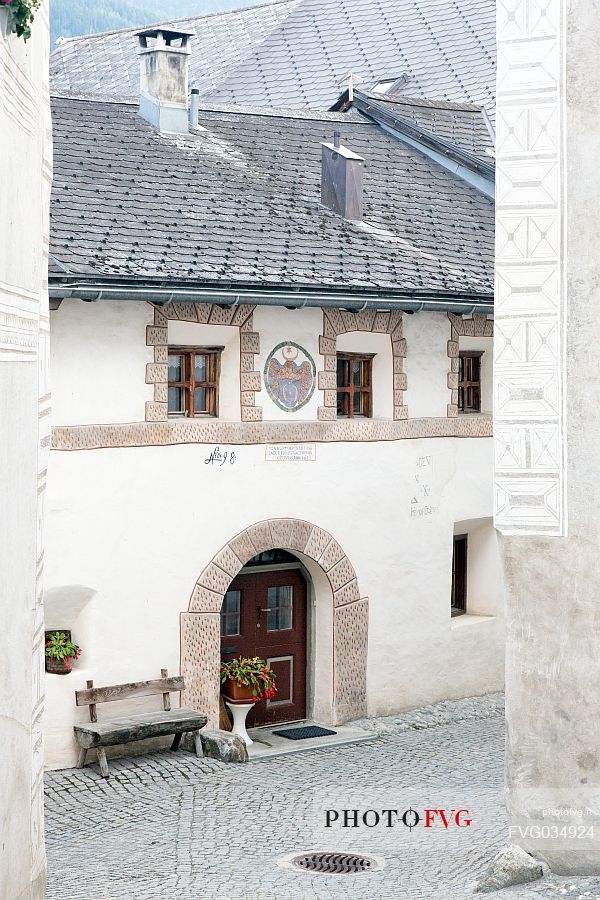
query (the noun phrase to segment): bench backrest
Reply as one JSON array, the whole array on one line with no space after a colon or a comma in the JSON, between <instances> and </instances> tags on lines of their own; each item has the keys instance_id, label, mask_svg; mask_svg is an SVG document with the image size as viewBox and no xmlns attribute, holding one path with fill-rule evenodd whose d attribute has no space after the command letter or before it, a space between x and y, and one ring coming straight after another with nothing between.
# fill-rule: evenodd
<instances>
[{"instance_id":1,"label":"bench backrest","mask_svg":"<svg viewBox=\"0 0 600 900\"><path fill-rule=\"evenodd\" d=\"M93 680L86 681L87 689L75 692L76 706L89 706L90 722L97 722L96 704L144 696L163 694L163 708L167 711L171 709L170 692L182 691L185 686L183 676L169 677L166 669L162 669L160 679L93 688Z\"/></svg>"}]
</instances>

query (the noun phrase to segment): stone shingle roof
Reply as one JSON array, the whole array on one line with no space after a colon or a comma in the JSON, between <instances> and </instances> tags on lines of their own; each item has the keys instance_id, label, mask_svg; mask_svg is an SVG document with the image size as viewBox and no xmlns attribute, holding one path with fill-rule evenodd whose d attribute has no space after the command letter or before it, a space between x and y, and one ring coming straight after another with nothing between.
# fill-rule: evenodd
<instances>
[{"instance_id":1,"label":"stone shingle roof","mask_svg":"<svg viewBox=\"0 0 600 900\"><path fill-rule=\"evenodd\" d=\"M379 105L394 112L403 118L413 122L433 134L487 161L491 161L490 150L494 150L494 140L484 112L480 107L472 104L461 104L442 101L434 101L404 96L391 100L373 93L373 100Z\"/></svg>"},{"instance_id":2,"label":"stone shingle roof","mask_svg":"<svg viewBox=\"0 0 600 900\"><path fill-rule=\"evenodd\" d=\"M407 75L406 92L413 96L480 104L493 116L495 89L495 0L281 0L277 3L246 10L184 20L187 29L196 31L197 38L192 47L191 82L204 97L234 103L330 109L341 92L339 81L352 70L366 91L382 78ZM53 87L104 96L137 96L137 63L133 30L86 38L69 39L52 54L51 68Z\"/></svg>"},{"instance_id":3,"label":"stone shingle roof","mask_svg":"<svg viewBox=\"0 0 600 900\"><path fill-rule=\"evenodd\" d=\"M256 47L284 22L302 0L276 0L268 4L215 14L210 14L172 21L172 28L194 32L191 86L200 89L203 96L215 92L230 70L240 65ZM50 80L55 89L106 98L126 98L137 97L139 93L139 63L136 51L135 35L141 28L134 28L66 39L62 41L50 55Z\"/></svg>"},{"instance_id":4,"label":"stone shingle roof","mask_svg":"<svg viewBox=\"0 0 600 900\"><path fill-rule=\"evenodd\" d=\"M494 211L492 201L422 154L390 136L359 114L202 108L198 133L182 136L163 136L139 118L133 104L55 98L53 102L54 152L54 183L51 208L51 252L60 263L58 271L218 283L427 291L492 295L493 278ZM349 223L320 205L320 142L330 141L335 128L341 129L343 143L366 159L363 224Z\"/></svg>"}]
</instances>

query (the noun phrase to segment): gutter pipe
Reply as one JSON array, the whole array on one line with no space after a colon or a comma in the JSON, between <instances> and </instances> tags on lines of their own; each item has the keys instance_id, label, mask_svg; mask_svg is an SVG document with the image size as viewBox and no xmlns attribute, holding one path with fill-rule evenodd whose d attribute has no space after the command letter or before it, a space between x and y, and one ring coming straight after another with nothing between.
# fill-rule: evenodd
<instances>
[{"instance_id":1,"label":"gutter pipe","mask_svg":"<svg viewBox=\"0 0 600 900\"><path fill-rule=\"evenodd\" d=\"M317 292L287 291L276 290L271 292L249 289L244 290L207 288L177 289L137 286L112 286L100 283L75 283L68 284L52 283L48 286L50 299L78 299L89 302L104 300L131 301L144 301L160 305L172 302L214 303L229 307L240 305L274 306L295 309L308 307L337 308L354 311L374 309L384 311L396 309L411 312L427 310L467 315L474 313L489 314L493 312L493 295L468 295L444 298L443 295L432 293L415 294L410 292L393 295L366 294L363 299L353 294L337 294Z\"/></svg>"}]
</instances>

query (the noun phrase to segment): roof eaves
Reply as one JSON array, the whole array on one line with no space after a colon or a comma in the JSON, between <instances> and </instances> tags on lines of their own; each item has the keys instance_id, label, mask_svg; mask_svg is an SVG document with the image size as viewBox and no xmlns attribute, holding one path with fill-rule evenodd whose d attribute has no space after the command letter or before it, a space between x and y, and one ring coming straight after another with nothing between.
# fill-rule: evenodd
<instances>
[{"instance_id":1,"label":"roof eaves","mask_svg":"<svg viewBox=\"0 0 600 900\"><path fill-rule=\"evenodd\" d=\"M79 299L91 302L116 300L125 301L144 301L159 304L179 302L221 303L230 306L245 304L284 306L289 308L322 307L328 306L359 311L366 309L403 309L410 312L423 311L444 311L467 314L477 311L488 314L493 312L493 293L462 291L429 291L386 288L359 288L348 285L336 287L315 285L263 285L222 282L188 282L184 279L171 280L77 274L66 275L49 272L49 294L52 299Z\"/></svg>"}]
</instances>

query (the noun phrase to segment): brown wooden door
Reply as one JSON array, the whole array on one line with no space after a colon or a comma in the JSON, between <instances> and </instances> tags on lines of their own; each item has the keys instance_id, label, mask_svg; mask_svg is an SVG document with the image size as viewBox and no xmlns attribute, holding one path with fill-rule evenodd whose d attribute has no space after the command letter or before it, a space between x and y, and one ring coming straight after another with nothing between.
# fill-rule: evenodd
<instances>
[{"instance_id":1,"label":"brown wooden door","mask_svg":"<svg viewBox=\"0 0 600 900\"><path fill-rule=\"evenodd\" d=\"M253 726L304 719L306 714L306 633L307 629L306 582L299 570L285 570L265 573L245 574L236 577L226 593L221 616L221 652L223 660L227 661L239 656L259 656L266 660L277 676L277 694L273 700L259 702L248 716L247 723Z\"/></svg>"}]
</instances>

